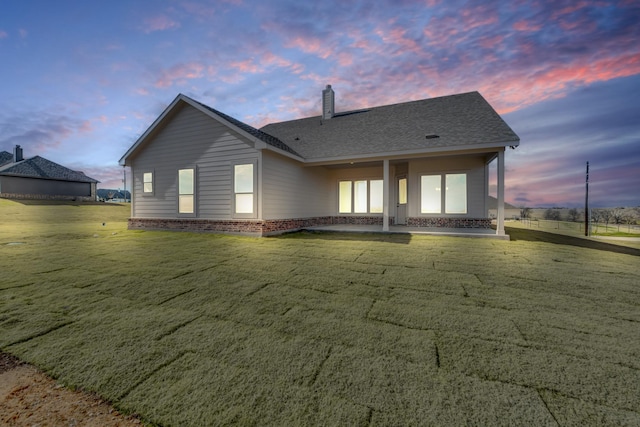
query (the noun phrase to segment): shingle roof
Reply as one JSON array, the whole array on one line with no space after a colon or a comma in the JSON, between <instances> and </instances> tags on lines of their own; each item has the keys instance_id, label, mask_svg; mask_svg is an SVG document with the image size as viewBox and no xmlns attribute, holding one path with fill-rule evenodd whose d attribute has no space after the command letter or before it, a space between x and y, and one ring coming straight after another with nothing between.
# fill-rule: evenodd
<instances>
[{"instance_id":1,"label":"shingle roof","mask_svg":"<svg viewBox=\"0 0 640 427\"><path fill-rule=\"evenodd\" d=\"M2 151L1 153L0 151L0 167L12 162L13 160L13 155L10 153L6 151Z\"/></svg>"},{"instance_id":2,"label":"shingle roof","mask_svg":"<svg viewBox=\"0 0 640 427\"><path fill-rule=\"evenodd\" d=\"M277 138L253 127L245 123L197 101L190 98L189 99L226 120L241 129L269 145L273 146L284 151L286 151L298 156L300 155L290 147L285 144Z\"/></svg>"},{"instance_id":3,"label":"shingle roof","mask_svg":"<svg viewBox=\"0 0 640 427\"><path fill-rule=\"evenodd\" d=\"M15 163L10 163L0 166L0 175L50 179L69 181L97 183L98 181L85 175L84 173L72 170L53 162L39 156L38 156ZM10 159L13 160L13 155Z\"/></svg>"},{"instance_id":4,"label":"shingle roof","mask_svg":"<svg viewBox=\"0 0 640 427\"><path fill-rule=\"evenodd\" d=\"M377 107L344 113L339 113L329 120L322 120L320 116L266 125L261 131L273 136L308 160L350 156L359 157L393 152L438 151L445 149L459 149L490 145L503 146L519 144L519 138L482 96L477 92L460 94Z\"/></svg>"}]
</instances>

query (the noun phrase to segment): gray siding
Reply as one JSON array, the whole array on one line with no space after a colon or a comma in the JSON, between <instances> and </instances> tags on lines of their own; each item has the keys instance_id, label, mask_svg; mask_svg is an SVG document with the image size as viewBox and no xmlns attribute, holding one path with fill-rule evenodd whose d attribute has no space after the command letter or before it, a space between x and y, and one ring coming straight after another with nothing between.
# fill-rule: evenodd
<instances>
[{"instance_id":1,"label":"gray siding","mask_svg":"<svg viewBox=\"0 0 640 427\"><path fill-rule=\"evenodd\" d=\"M299 162L265 150L263 153L262 166L263 215L264 219L282 219L303 218L332 215L331 204L331 195L332 185L327 168L321 167L305 167Z\"/></svg>"},{"instance_id":2,"label":"gray siding","mask_svg":"<svg viewBox=\"0 0 640 427\"><path fill-rule=\"evenodd\" d=\"M232 177L232 164L245 161L250 162L259 159L259 152L252 147L252 143L212 118L190 106L183 106L171 119L165 127L158 131L136 157L132 161L134 203L132 207L132 216L139 218L177 218L177 169L196 167L196 217L206 219L231 219ZM154 172L154 195L143 195L142 181L144 172Z\"/></svg>"},{"instance_id":3,"label":"gray siding","mask_svg":"<svg viewBox=\"0 0 640 427\"><path fill-rule=\"evenodd\" d=\"M45 179L7 176L2 176L0 179L0 193L21 194L33 194L40 195L90 197L92 195L91 191L92 183L87 183Z\"/></svg>"}]
</instances>

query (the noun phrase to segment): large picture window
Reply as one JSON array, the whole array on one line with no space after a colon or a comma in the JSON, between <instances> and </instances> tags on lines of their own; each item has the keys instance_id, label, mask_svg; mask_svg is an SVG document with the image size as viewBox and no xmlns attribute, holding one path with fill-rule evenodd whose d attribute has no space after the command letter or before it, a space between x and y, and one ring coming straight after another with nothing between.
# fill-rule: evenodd
<instances>
[{"instance_id":1,"label":"large picture window","mask_svg":"<svg viewBox=\"0 0 640 427\"><path fill-rule=\"evenodd\" d=\"M178 172L178 212L181 214L195 214L195 169L180 169Z\"/></svg>"},{"instance_id":2,"label":"large picture window","mask_svg":"<svg viewBox=\"0 0 640 427\"><path fill-rule=\"evenodd\" d=\"M438 175L425 175L421 176L421 213L428 214L439 214L443 213L442 207L444 203L444 213L451 214L467 214L467 178L466 174L440 174Z\"/></svg>"},{"instance_id":3,"label":"large picture window","mask_svg":"<svg viewBox=\"0 0 640 427\"><path fill-rule=\"evenodd\" d=\"M238 164L234 165L234 214L248 215L251 216L255 213L254 198L255 193L254 188L254 166L253 162L248 164Z\"/></svg>"},{"instance_id":4,"label":"large picture window","mask_svg":"<svg viewBox=\"0 0 640 427\"><path fill-rule=\"evenodd\" d=\"M339 194L338 209L339 213L383 213L383 180L360 180L352 181L348 181L340 181L338 187Z\"/></svg>"}]
</instances>

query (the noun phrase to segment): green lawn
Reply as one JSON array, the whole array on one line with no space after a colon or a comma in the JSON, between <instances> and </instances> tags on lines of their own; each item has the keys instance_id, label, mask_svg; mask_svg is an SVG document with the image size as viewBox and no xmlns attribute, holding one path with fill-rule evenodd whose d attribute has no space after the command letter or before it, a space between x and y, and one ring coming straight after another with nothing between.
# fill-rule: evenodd
<instances>
[{"instance_id":1,"label":"green lawn","mask_svg":"<svg viewBox=\"0 0 640 427\"><path fill-rule=\"evenodd\" d=\"M101 204L26 204L0 199L0 348L42 368L63 383L99 393L125 411L139 413L145 421L167 426L240 424L245 425L640 425L640 250L625 247L626 253L617 253L613 245L590 246L528 230L513 230L512 241L426 236L301 233L262 239L194 233L127 231L128 206Z\"/></svg>"}]
</instances>

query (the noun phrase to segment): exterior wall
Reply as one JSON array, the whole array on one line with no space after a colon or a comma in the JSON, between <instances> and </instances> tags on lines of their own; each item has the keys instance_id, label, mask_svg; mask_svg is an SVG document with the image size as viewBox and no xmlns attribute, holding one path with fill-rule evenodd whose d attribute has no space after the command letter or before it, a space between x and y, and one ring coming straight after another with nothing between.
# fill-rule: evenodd
<instances>
[{"instance_id":1,"label":"exterior wall","mask_svg":"<svg viewBox=\"0 0 640 427\"><path fill-rule=\"evenodd\" d=\"M264 149L262 159L262 188L263 218L268 220L273 219L305 218L309 217L328 216L334 213L331 209L331 191L333 187L327 169L323 167L305 167L299 162L266 150Z\"/></svg>"},{"instance_id":2,"label":"exterior wall","mask_svg":"<svg viewBox=\"0 0 640 427\"><path fill-rule=\"evenodd\" d=\"M458 157L444 157L415 160L409 162L408 185L408 198L407 217L481 218L487 218L486 199L486 189L485 160L484 156L462 156ZM420 212L420 176L427 174L440 174L443 173L467 173L467 214L424 214Z\"/></svg>"},{"instance_id":3,"label":"exterior wall","mask_svg":"<svg viewBox=\"0 0 640 427\"><path fill-rule=\"evenodd\" d=\"M33 178L6 176L0 176L0 197L10 198L33 199L95 200L95 183L91 183L67 181Z\"/></svg>"},{"instance_id":4,"label":"exterior wall","mask_svg":"<svg viewBox=\"0 0 640 427\"><path fill-rule=\"evenodd\" d=\"M253 148L251 143L225 126L191 106L183 106L169 121L166 126L158 131L147 145L132 161L133 193L132 216L136 218L177 218L177 179L178 169L196 167L196 218L227 220L232 218L231 208L233 171L232 164L240 162L252 162L259 159L259 151ZM153 172L153 195L144 195L142 189L144 172Z\"/></svg>"}]
</instances>

